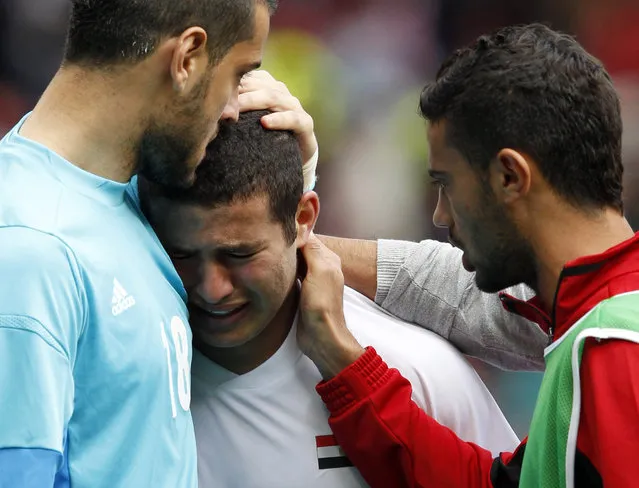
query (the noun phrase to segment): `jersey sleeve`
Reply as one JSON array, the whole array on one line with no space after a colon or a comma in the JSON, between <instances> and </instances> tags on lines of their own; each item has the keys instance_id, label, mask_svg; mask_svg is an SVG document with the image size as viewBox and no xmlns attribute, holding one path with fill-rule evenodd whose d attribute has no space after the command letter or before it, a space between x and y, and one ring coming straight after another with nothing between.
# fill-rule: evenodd
<instances>
[{"instance_id":1,"label":"jersey sleeve","mask_svg":"<svg viewBox=\"0 0 639 488\"><path fill-rule=\"evenodd\" d=\"M25 449L7 448L5 449L0 449L0 486L4 487L19 488L43 488L56 486L56 473L62 461L62 455L57 452L45 449Z\"/></svg>"},{"instance_id":2,"label":"jersey sleeve","mask_svg":"<svg viewBox=\"0 0 639 488\"><path fill-rule=\"evenodd\" d=\"M495 458L503 452L511 452L518 446L519 440L494 399L477 373L461 354L447 344L441 344L440 347L423 347L424 355L410 354L410 349L403 357L402 366L396 366L401 374L411 383L413 399L418 406L439 423L453 430L462 440L474 443L490 451ZM380 350L383 357L392 365L391 356ZM418 336L414 341L419 345Z\"/></svg>"},{"instance_id":3,"label":"jersey sleeve","mask_svg":"<svg viewBox=\"0 0 639 488\"><path fill-rule=\"evenodd\" d=\"M375 301L393 315L432 331L451 342L463 353L480 359L503 369L526 370L544 370L543 352L548 340L546 335L537 324L510 313L504 309L498 295L483 293L475 286L474 275L463 268L460 251L445 243L427 239L419 243L387 240L379 240L377 259L377 290ZM509 294L521 299L528 299L533 295L532 291L522 285L506 290Z\"/></svg>"},{"instance_id":4,"label":"jersey sleeve","mask_svg":"<svg viewBox=\"0 0 639 488\"><path fill-rule=\"evenodd\" d=\"M582 409L577 445L598 473L604 486L614 488L635 486L639 477L639 465L636 459L639 447L639 344L622 340L605 340L600 342L589 339L584 350L581 367ZM582 466L582 472L590 468Z\"/></svg>"},{"instance_id":5,"label":"jersey sleeve","mask_svg":"<svg viewBox=\"0 0 639 488\"><path fill-rule=\"evenodd\" d=\"M4 421L0 434L0 449L19 449L47 451L63 454L66 437L66 429L73 410L74 387L72 373L78 341L83 328L85 301L80 285L80 276L75 259L66 246L55 237L24 227L0 228L0 333L0 372L1 410ZM18 454L5 452L1 457L5 461ZM51 456L37 454L34 458L51 460ZM23 458L24 453L17 456Z\"/></svg>"},{"instance_id":6,"label":"jersey sleeve","mask_svg":"<svg viewBox=\"0 0 639 488\"><path fill-rule=\"evenodd\" d=\"M412 392L410 383L395 369L389 368L373 348L368 348L365 354L334 378L317 386L317 390L329 409L329 423L338 442L372 488L392 487L399 488L413 488L435 486L448 486L476 488L492 488L491 472L494 462L491 452L472 443L463 441L451 430L441 425L419 408L411 398Z\"/></svg>"}]
</instances>

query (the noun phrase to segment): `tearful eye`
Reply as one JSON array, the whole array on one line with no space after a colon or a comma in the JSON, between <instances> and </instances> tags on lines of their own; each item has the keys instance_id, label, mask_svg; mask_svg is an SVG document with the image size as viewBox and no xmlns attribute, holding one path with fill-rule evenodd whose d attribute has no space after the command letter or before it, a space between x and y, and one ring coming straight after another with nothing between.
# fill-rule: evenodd
<instances>
[{"instance_id":1,"label":"tearful eye","mask_svg":"<svg viewBox=\"0 0 639 488\"><path fill-rule=\"evenodd\" d=\"M194 257L196 253L195 252L179 251L169 251L168 253L170 258L174 260L185 260Z\"/></svg>"},{"instance_id":2,"label":"tearful eye","mask_svg":"<svg viewBox=\"0 0 639 488\"><path fill-rule=\"evenodd\" d=\"M228 253L227 256L232 259L239 260L247 259L252 257L257 253L250 253L246 254L238 253Z\"/></svg>"},{"instance_id":3,"label":"tearful eye","mask_svg":"<svg viewBox=\"0 0 639 488\"><path fill-rule=\"evenodd\" d=\"M446 188L445 187L445 185L443 181L435 179L434 179L429 183L434 187L440 189Z\"/></svg>"}]
</instances>

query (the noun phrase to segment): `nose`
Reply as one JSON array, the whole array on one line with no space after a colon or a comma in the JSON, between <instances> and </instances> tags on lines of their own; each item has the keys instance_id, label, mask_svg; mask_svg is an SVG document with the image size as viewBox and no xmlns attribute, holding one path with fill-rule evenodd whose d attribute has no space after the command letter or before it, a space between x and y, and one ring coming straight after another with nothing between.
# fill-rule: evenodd
<instances>
[{"instance_id":1,"label":"nose","mask_svg":"<svg viewBox=\"0 0 639 488\"><path fill-rule=\"evenodd\" d=\"M230 121L237 122L239 118L239 85L233 92L226 105L221 115L221 120L225 120Z\"/></svg>"},{"instance_id":2,"label":"nose","mask_svg":"<svg viewBox=\"0 0 639 488\"><path fill-rule=\"evenodd\" d=\"M452 221L450 209L450 205L447 197L443 193L443 191L440 187L438 198L437 205L433 214L433 223L436 227L443 228L448 228L452 227L453 222Z\"/></svg>"},{"instance_id":3,"label":"nose","mask_svg":"<svg viewBox=\"0 0 639 488\"><path fill-rule=\"evenodd\" d=\"M206 303L213 304L217 304L223 301L232 294L234 288L230 273L228 269L218 263L212 262L204 264L204 268L201 274L201 281L196 289L198 294Z\"/></svg>"}]
</instances>

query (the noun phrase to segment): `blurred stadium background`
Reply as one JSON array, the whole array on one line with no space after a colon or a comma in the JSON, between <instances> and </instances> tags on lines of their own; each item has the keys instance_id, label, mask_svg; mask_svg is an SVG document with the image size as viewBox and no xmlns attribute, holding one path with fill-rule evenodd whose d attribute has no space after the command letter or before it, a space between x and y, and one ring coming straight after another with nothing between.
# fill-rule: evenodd
<instances>
[{"instance_id":1,"label":"blurred stadium background","mask_svg":"<svg viewBox=\"0 0 639 488\"><path fill-rule=\"evenodd\" d=\"M639 2L632 0L356 0L281 0L273 25L264 67L287 84L315 119L321 152L318 189L323 201L319 232L349 237L420 240L426 237L444 239L446 234L433 228L431 220L435 199L426 174L427 151L423 123L416 113L419 91L447 53L488 30L507 24L540 21L576 35L582 44L605 63L614 78L622 98L625 133L626 197L627 213L635 229L639 226L639 184L639 61ZM0 0L0 134L4 134L35 102L57 68L61 58L69 0ZM539 373L506 373L475 363L520 437L526 434L540 380Z\"/></svg>"}]
</instances>

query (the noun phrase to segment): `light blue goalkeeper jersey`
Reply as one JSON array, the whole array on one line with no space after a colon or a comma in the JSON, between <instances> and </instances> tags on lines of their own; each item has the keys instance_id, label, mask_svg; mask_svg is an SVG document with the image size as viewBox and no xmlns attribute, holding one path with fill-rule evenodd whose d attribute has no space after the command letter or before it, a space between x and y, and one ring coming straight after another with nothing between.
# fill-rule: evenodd
<instances>
[{"instance_id":1,"label":"light blue goalkeeper jersey","mask_svg":"<svg viewBox=\"0 0 639 488\"><path fill-rule=\"evenodd\" d=\"M179 277L141 211L135 186L109 181L83 171L46 148L17 134L22 122L0 142L0 487L145 488L192 488L197 486L195 441L190 410L191 333L187 323L186 294Z\"/></svg>"}]
</instances>

